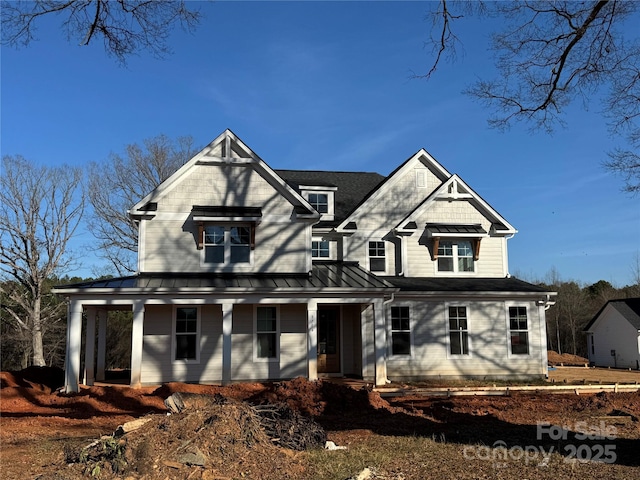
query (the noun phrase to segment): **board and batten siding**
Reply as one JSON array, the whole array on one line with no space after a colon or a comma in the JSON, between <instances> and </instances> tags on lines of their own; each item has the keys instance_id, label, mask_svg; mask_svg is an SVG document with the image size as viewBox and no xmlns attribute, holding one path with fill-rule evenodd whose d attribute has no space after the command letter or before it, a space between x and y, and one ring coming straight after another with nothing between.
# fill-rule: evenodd
<instances>
[{"instance_id":1,"label":"board and batten siding","mask_svg":"<svg viewBox=\"0 0 640 480\"><path fill-rule=\"evenodd\" d=\"M597 366L601 366L638 369L640 364L640 336L638 330L632 325L614 308L608 305L602 313L596 324L592 327L594 347L593 352L590 344L588 343L589 360ZM611 354L611 350L615 350L615 359Z\"/></svg>"},{"instance_id":2,"label":"board and batten siding","mask_svg":"<svg viewBox=\"0 0 640 480\"><path fill-rule=\"evenodd\" d=\"M220 305L200 305L200 357L198 363L178 361L173 360L172 355L174 306L168 305L146 305L143 335L143 350L141 376L143 384L156 384L173 381L208 383L217 383L221 381L222 375L222 314Z\"/></svg>"},{"instance_id":3,"label":"board and batten siding","mask_svg":"<svg viewBox=\"0 0 640 480\"><path fill-rule=\"evenodd\" d=\"M493 378L545 376L546 361L543 367L543 354L546 360L546 340L541 337L540 319L535 302L527 301L520 302L451 300L447 301L415 301L397 296L392 306L406 306L410 307L412 348L410 356L391 354L391 334L389 325L389 347L387 369L389 380L406 380L432 377L445 378L455 378L474 377ZM467 311L469 342L469 355L450 355L447 308L451 305L466 306ZM508 315L508 306L527 306L528 318L529 355L511 355ZM386 315L390 323L390 313Z\"/></svg>"}]
</instances>

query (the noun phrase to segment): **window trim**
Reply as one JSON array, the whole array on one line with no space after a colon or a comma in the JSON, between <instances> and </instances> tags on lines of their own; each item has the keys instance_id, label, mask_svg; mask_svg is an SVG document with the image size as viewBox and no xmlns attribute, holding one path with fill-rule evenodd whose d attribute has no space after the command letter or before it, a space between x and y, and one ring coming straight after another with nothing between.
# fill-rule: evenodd
<instances>
[{"instance_id":1,"label":"window trim","mask_svg":"<svg viewBox=\"0 0 640 480\"><path fill-rule=\"evenodd\" d=\"M366 247L367 249L367 255L368 267L369 271L375 274L386 274L388 270L388 266L387 243L383 240L369 240ZM371 256L371 244L373 243L382 244L384 256ZM371 259L384 259L385 268L382 270L373 270L371 267ZM379 245L376 249L378 250Z\"/></svg>"},{"instance_id":2,"label":"window trim","mask_svg":"<svg viewBox=\"0 0 640 480\"><path fill-rule=\"evenodd\" d=\"M470 331L470 316L471 310L469 304L454 302L447 302L445 305L445 309L444 313L445 319L446 343L446 348L447 358L464 359L469 358L473 358L472 337ZM453 332L450 328L450 321L449 308L451 307L464 307L467 323L466 334L467 332L467 353L452 353L450 335Z\"/></svg>"},{"instance_id":3,"label":"window trim","mask_svg":"<svg viewBox=\"0 0 640 480\"><path fill-rule=\"evenodd\" d=\"M172 364L200 364L201 337L201 307L197 305L182 304L178 305L174 304L172 309L171 354L171 360ZM196 355L195 359L184 359L186 358L176 359L177 343L177 339L178 333L176 332L177 322L177 311L182 308L196 308L196 321L197 323L195 335L196 339Z\"/></svg>"},{"instance_id":4,"label":"window trim","mask_svg":"<svg viewBox=\"0 0 640 480\"><path fill-rule=\"evenodd\" d=\"M449 275L462 276L471 276L478 275L478 259L475 253L476 248L476 244L473 239L462 238L464 239L445 238L447 239L439 239L439 241L434 243L435 255L433 259L435 272L436 276L445 276ZM443 243L451 243L452 247L452 256L446 256L446 258L453 258L453 270L439 270L439 258L444 257L437 252ZM471 257L465 256L461 258L458 254L458 243L465 242L470 243L472 253ZM471 258L473 262L473 271L458 271L459 261L462 258Z\"/></svg>"},{"instance_id":5,"label":"window trim","mask_svg":"<svg viewBox=\"0 0 640 480\"><path fill-rule=\"evenodd\" d=\"M532 356L531 349L531 336L532 332L531 317L529 305L521 302L506 302L505 305L506 329L508 358L523 358ZM512 332L510 322L511 318L510 309L516 307L520 307L525 309L527 322L527 330L518 329L513 331L518 332L527 332L527 353L512 353Z\"/></svg>"},{"instance_id":6,"label":"window trim","mask_svg":"<svg viewBox=\"0 0 640 480\"><path fill-rule=\"evenodd\" d=\"M255 304L253 310L253 361L257 363L263 363L280 362L280 339L281 333L280 310L280 306L276 304ZM258 357L258 331L257 327L258 313L258 308L275 308L276 318L275 343L276 353L276 357Z\"/></svg>"},{"instance_id":7,"label":"window trim","mask_svg":"<svg viewBox=\"0 0 640 480\"><path fill-rule=\"evenodd\" d=\"M332 252L331 240L326 239L318 236L313 236L312 238L311 251L311 255L313 260L329 260L333 259ZM328 256L324 257L318 256L313 256L313 243L316 242L325 242L327 243L328 251Z\"/></svg>"},{"instance_id":8,"label":"window trim","mask_svg":"<svg viewBox=\"0 0 640 480\"><path fill-rule=\"evenodd\" d=\"M388 342L387 350L388 354L387 356L389 361L396 360L407 360L413 358L415 349L414 348L414 329L413 310L410 304L401 303L399 304L394 304L389 306L387 310L387 336ZM409 315L409 354L393 354L393 332L397 331L393 329L392 312L392 308L407 308ZM397 330L399 332L405 332L405 330Z\"/></svg>"},{"instance_id":9,"label":"window trim","mask_svg":"<svg viewBox=\"0 0 640 480\"><path fill-rule=\"evenodd\" d=\"M311 204L312 208L315 209L309 200L309 194L319 194L327 196L327 213L321 213L319 212L321 216L320 221L330 221L335 219L335 188L332 190L324 187L300 186L301 193L304 199Z\"/></svg>"},{"instance_id":10,"label":"window trim","mask_svg":"<svg viewBox=\"0 0 640 480\"><path fill-rule=\"evenodd\" d=\"M200 249L200 266L212 269L232 270L254 266L255 234L256 225L252 222L203 222L199 229L199 244L203 246ZM231 236L230 232L232 227L244 227L249 229L249 262L230 263L231 255ZM209 244L205 243L206 233L205 234L206 227L214 227L216 226L224 228L224 240L222 244L224 248L224 262L220 263L206 262L206 249Z\"/></svg>"}]
</instances>

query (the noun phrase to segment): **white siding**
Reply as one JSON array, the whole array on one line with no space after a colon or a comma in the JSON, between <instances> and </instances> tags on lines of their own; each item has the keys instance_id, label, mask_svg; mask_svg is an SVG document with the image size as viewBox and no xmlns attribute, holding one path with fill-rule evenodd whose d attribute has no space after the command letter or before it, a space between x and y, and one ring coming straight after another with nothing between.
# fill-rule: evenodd
<instances>
[{"instance_id":1,"label":"white siding","mask_svg":"<svg viewBox=\"0 0 640 480\"><path fill-rule=\"evenodd\" d=\"M146 305L145 310L143 341L142 384L155 384L172 381L208 383L219 383L222 377L222 324L221 307L217 305L203 305L200 310L200 363L186 363L172 360L173 322L173 306Z\"/></svg>"},{"instance_id":2,"label":"white siding","mask_svg":"<svg viewBox=\"0 0 640 480\"><path fill-rule=\"evenodd\" d=\"M389 355L388 366L388 377L392 380L426 378L430 377L445 378L479 377L488 378L543 376L547 374L543 354L546 359L546 340L541 337L539 310L535 302L469 301L462 299L452 299L448 301L418 301L396 297L396 301L391 305L406 305L410 306L412 325L412 352L410 357ZM449 345L447 307L450 304L467 306L469 341L469 355L449 355ZM529 355L511 355L508 324L508 305L527 306L528 315ZM389 353L391 340L389 337Z\"/></svg>"},{"instance_id":3,"label":"white siding","mask_svg":"<svg viewBox=\"0 0 640 480\"><path fill-rule=\"evenodd\" d=\"M279 361L263 361L254 359L254 305L236 305L234 309L232 338L232 381L290 378L307 375L307 339L306 330L307 326L306 311L306 305L302 304L294 305L280 305L280 338Z\"/></svg>"},{"instance_id":4,"label":"white siding","mask_svg":"<svg viewBox=\"0 0 640 480\"><path fill-rule=\"evenodd\" d=\"M202 250L198 250L198 228L191 216L191 209L195 205L262 207L262 221L257 225L255 236L256 246L253 252L253 265L233 265L233 271L270 272L304 272L307 267L307 258L310 254L310 227L302 223L295 223L292 219L293 206L272 186L249 166L198 165L194 168L190 175L155 201L159 204L154 218L147 220L140 239L144 244L140 250L142 271L151 272L198 272L215 270L214 266L201 265Z\"/></svg>"},{"instance_id":5,"label":"white siding","mask_svg":"<svg viewBox=\"0 0 640 480\"><path fill-rule=\"evenodd\" d=\"M591 346L588 342L589 360L599 366L639 369L640 364L639 341L640 341L638 331L612 306L608 305L601 314L598 320L592 327L594 346L594 353L592 353ZM615 350L615 359L611 354L611 350Z\"/></svg>"}]
</instances>

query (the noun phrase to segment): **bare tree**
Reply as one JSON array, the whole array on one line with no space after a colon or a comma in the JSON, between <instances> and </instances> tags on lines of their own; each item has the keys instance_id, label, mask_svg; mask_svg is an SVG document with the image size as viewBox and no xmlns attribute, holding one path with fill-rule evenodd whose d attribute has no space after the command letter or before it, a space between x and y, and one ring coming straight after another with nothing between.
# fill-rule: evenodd
<instances>
[{"instance_id":1,"label":"bare tree","mask_svg":"<svg viewBox=\"0 0 640 480\"><path fill-rule=\"evenodd\" d=\"M145 1L141 0L120 0L116 1L104 0L28 0L2 2L2 43L6 45L25 46L35 39L36 24L41 17L55 15L63 17L62 28L69 40L75 40L80 45L86 45L102 39L106 53L115 56L117 60L124 64L128 56L140 50L148 50L158 57L162 57L171 51L166 42L172 28L178 23L185 31L193 31L200 21L201 13L196 9L192 8L195 2L164 0Z\"/></svg>"},{"instance_id":2,"label":"bare tree","mask_svg":"<svg viewBox=\"0 0 640 480\"><path fill-rule=\"evenodd\" d=\"M20 156L6 156L2 158L3 174L0 180L0 271L3 281L1 285L3 295L7 300L2 309L8 316L5 321L10 321L31 340L33 366L45 366L43 336L47 329L53 328L64 303L47 301L48 286L47 281L59 271L68 268L73 261L67 250L68 245L81 219L84 209L84 198L81 190L82 175L80 169L66 167L39 167Z\"/></svg>"},{"instance_id":3,"label":"bare tree","mask_svg":"<svg viewBox=\"0 0 640 480\"><path fill-rule=\"evenodd\" d=\"M94 211L89 221L89 229L98 241L99 254L109 261L120 275L136 271L136 259L138 236L137 226L128 216L128 210L173 173L197 152L193 147L193 138L188 136L172 140L163 135L144 140L144 145L132 144L126 146L124 155L112 154L107 163L92 163L89 168L89 180L88 197Z\"/></svg>"},{"instance_id":4,"label":"bare tree","mask_svg":"<svg viewBox=\"0 0 640 480\"><path fill-rule=\"evenodd\" d=\"M603 113L609 123L611 133L626 139L629 148L619 148L609 153L609 160L604 163L609 170L621 174L625 181L625 190L632 193L640 193L640 157L637 153L640 145L640 40L624 38L623 26L628 22L632 27L637 28L640 3L620 0L585 1L528 1L506 2L451 2L441 0L432 13L433 23L431 40L436 56L425 78L431 76L443 58L454 56L458 39L453 32L452 24L463 16L483 13L500 18L504 27L493 35L491 47L495 55L496 77L489 80L481 79L467 89L467 93L489 106L495 114L488 120L491 126L501 129L507 128L515 121L525 121L534 129L552 130L557 125L564 125L564 110L572 101L581 100L587 109L591 100L598 99L601 87L609 88L603 102Z\"/></svg>"}]
</instances>

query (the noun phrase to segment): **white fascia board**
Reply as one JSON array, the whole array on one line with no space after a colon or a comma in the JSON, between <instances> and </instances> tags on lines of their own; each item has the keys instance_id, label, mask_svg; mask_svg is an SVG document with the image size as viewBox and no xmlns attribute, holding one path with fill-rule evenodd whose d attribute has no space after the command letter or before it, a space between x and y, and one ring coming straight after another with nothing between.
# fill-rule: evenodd
<instances>
[{"instance_id":1,"label":"white fascia board","mask_svg":"<svg viewBox=\"0 0 640 480\"><path fill-rule=\"evenodd\" d=\"M325 186L311 185L307 185L299 184L298 186L301 191L305 190L306 191L337 191L338 189L337 187L333 186Z\"/></svg>"},{"instance_id":2,"label":"white fascia board","mask_svg":"<svg viewBox=\"0 0 640 480\"><path fill-rule=\"evenodd\" d=\"M224 141L229 135L236 137L231 131L227 129L217 137L204 148L188 161L184 164L175 172L141 200L137 203L129 210L129 214L135 216L147 214L149 212L139 211L143 206L166 193L170 191L173 187L177 185L184 175L188 172L197 164L209 155L220 142Z\"/></svg>"},{"instance_id":3,"label":"white fascia board","mask_svg":"<svg viewBox=\"0 0 640 480\"><path fill-rule=\"evenodd\" d=\"M436 171L443 179L449 177L450 173L439 163L424 149L420 149L419 151L407 160L384 180L381 186L363 203L344 220L341 224L336 227L336 231L347 233L354 233L349 230L345 231L345 226L351 222L356 222L360 212L366 212L369 206L373 203L377 203L380 197L384 195L394 185L418 162L424 165L423 160L425 161L427 167Z\"/></svg>"},{"instance_id":4,"label":"white fascia board","mask_svg":"<svg viewBox=\"0 0 640 480\"><path fill-rule=\"evenodd\" d=\"M517 233L517 230L489 204L460 178L456 173L454 176L459 183L473 196L473 200L479 204L486 213L494 217L494 218L498 223L502 223L508 229L505 231L501 230L500 232L508 235Z\"/></svg>"},{"instance_id":5,"label":"white fascia board","mask_svg":"<svg viewBox=\"0 0 640 480\"><path fill-rule=\"evenodd\" d=\"M471 298L481 300L487 299L496 300L504 299L505 297L512 298L526 298L532 300L546 298L555 295L557 292L534 292L490 291L468 292L462 291L458 292L446 291L404 291L395 294L395 299L404 298L422 298L427 297L431 299L435 298L444 301L448 299Z\"/></svg>"}]
</instances>

